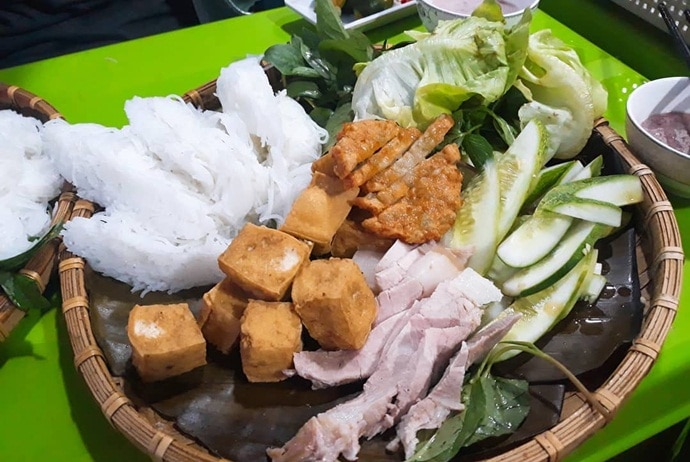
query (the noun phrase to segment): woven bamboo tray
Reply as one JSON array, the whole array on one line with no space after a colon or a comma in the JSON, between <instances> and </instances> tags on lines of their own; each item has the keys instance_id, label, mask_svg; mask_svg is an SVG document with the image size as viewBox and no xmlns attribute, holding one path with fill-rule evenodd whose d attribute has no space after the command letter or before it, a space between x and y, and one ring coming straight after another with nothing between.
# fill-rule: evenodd
<instances>
[{"instance_id":1,"label":"woven bamboo tray","mask_svg":"<svg viewBox=\"0 0 690 462\"><path fill-rule=\"evenodd\" d=\"M16 86L9 86L0 82L0 110L10 109L22 115L34 117L44 123L51 119L62 118L61 114L52 106L48 102L33 94ZM42 293L54 273L60 239L55 238L40 249L31 259L20 272L37 282ZM0 343L7 337L25 315L24 311L18 310L0 290ZM65 184L55 206L51 225L65 220L70 215L73 203L76 198L69 184Z\"/></svg>"},{"instance_id":2,"label":"woven bamboo tray","mask_svg":"<svg viewBox=\"0 0 690 462\"><path fill-rule=\"evenodd\" d=\"M556 426L521 445L489 460L502 462L549 461L560 460L613 418L617 411L648 372L657 358L677 311L682 278L683 252L677 223L670 203L651 170L636 159L625 142L608 124L607 120L599 119L591 136L600 138L610 150L608 155L619 155L625 170L640 177L644 191L644 201L636 208L638 267L643 296L646 301L645 318L641 331L616 369L594 394L606 412L599 413L578 393L572 393L566 399L560 421ZM138 407L123 391L121 379L111 376L104 354L96 342L90 321L88 292L85 282L85 261L67 251L62 251L59 266L63 303L63 310L75 358L74 362L109 422L137 446L156 460L181 462L204 461L226 461L215 456L198 443L174 430L172 424L144 405ZM184 100L204 109L217 110L221 106L215 95L215 81L184 94ZM81 201L77 214L87 216L92 210ZM269 71L269 79L275 83L277 76Z\"/></svg>"}]
</instances>

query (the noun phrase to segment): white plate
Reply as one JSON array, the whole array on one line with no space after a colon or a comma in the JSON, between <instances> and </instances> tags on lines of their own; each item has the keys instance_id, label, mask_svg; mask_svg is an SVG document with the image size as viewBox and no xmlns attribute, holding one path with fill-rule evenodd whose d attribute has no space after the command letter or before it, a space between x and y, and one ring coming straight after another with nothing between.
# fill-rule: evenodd
<instances>
[{"instance_id":1,"label":"white plate","mask_svg":"<svg viewBox=\"0 0 690 462\"><path fill-rule=\"evenodd\" d=\"M356 20L352 14L343 14L342 19L345 29L359 29L363 31L378 27L416 13L416 0L409 0L404 3L396 3L390 8L374 14ZM286 6L287 6L308 20L312 24L316 24L316 15L314 9L314 0L284 0Z\"/></svg>"}]
</instances>

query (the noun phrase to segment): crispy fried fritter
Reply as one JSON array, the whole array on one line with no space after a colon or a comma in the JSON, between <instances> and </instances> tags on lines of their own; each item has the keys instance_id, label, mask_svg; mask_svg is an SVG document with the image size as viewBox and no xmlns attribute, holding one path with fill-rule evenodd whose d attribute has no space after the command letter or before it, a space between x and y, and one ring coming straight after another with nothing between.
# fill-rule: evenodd
<instances>
[{"instance_id":1,"label":"crispy fried fritter","mask_svg":"<svg viewBox=\"0 0 690 462\"><path fill-rule=\"evenodd\" d=\"M390 167L377 174L363 185L364 192L377 192L387 188L409 172L418 164L426 158L433 150L437 146L442 142L445 136L455 123L453 119L450 115L445 114L438 117L411 146L407 152Z\"/></svg>"},{"instance_id":2,"label":"crispy fried fritter","mask_svg":"<svg viewBox=\"0 0 690 462\"><path fill-rule=\"evenodd\" d=\"M331 148L330 153L334 166L333 173L339 178L343 179L352 173L359 163L367 159L397 135L402 128L394 121L384 120L366 120L346 124L338 135L338 139L335 145Z\"/></svg>"},{"instance_id":3,"label":"crispy fried fritter","mask_svg":"<svg viewBox=\"0 0 690 462\"><path fill-rule=\"evenodd\" d=\"M391 140L377 152L367 159L363 161L361 165L343 180L347 188L355 187L359 187L380 172L387 168L400 158L421 135L422 133L416 128L401 129L399 134Z\"/></svg>"},{"instance_id":4,"label":"crispy fried fritter","mask_svg":"<svg viewBox=\"0 0 690 462\"><path fill-rule=\"evenodd\" d=\"M318 172L330 176L334 176L334 163L333 158L330 152L329 152L324 155L312 163L311 169L313 173Z\"/></svg>"},{"instance_id":5,"label":"crispy fried fritter","mask_svg":"<svg viewBox=\"0 0 690 462\"><path fill-rule=\"evenodd\" d=\"M363 228L381 237L399 239L411 244L421 243L431 240L438 240L448 231L454 222L457 211L461 204L460 192L462 180L462 175L456 165L460 158L460 153L457 144L449 144L444 149L418 164L411 173L412 182L404 197L386 208L376 215L362 221ZM398 182L407 185L404 180Z\"/></svg>"}]
</instances>

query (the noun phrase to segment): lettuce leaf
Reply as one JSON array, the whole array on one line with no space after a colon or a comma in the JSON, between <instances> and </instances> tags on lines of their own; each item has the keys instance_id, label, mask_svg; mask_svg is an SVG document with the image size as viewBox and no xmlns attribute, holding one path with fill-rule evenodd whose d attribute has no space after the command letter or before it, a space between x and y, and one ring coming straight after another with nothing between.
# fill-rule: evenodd
<instances>
[{"instance_id":1,"label":"lettuce leaf","mask_svg":"<svg viewBox=\"0 0 690 462\"><path fill-rule=\"evenodd\" d=\"M440 114L453 112L462 106L486 105L497 100L512 86L525 59L529 34L528 30L531 17L527 12L520 24L511 30L505 28L504 23L474 16L463 20L441 22L432 34L417 34L418 41L402 48L388 51L368 64L362 71L354 88L352 107L357 119L378 118L392 119L404 126L417 126L423 129Z\"/></svg>"},{"instance_id":2,"label":"lettuce leaf","mask_svg":"<svg viewBox=\"0 0 690 462\"><path fill-rule=\"evenodd\" d=\"M550 30L542 30L530 35L527 57L519 74L519 80L516 85L530 101L519 110L520 122L523 127L532 119L539 119L545 124L550 136L550 155L563 159L572 158L581 151L590 136L594 120L605 112L607 103L607 93L601 83L595 80L581 62L576 52L553 35Z\"/></svg>"}]
</instances>

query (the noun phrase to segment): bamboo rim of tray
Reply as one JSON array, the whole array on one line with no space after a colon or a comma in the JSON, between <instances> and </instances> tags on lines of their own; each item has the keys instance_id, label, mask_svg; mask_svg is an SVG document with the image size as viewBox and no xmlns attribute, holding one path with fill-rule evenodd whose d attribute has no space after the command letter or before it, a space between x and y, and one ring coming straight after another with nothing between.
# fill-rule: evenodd
<instances>
[{"instance_id":1,"label":"bamboo rim of tray","mask_svg":"<svg viewBox=\"0 0 690 462\"><path fill-rule=\"evenodd\" d=\"M45 100L17 86L10 86L0 82L0 110L10 109L22 115L34 117L44 123L55 118L62 118L61 114ZM46 243L31 259L19 272L34 280L38 285L39 289L43 292L55 271L57 260L57 254L60 238L58 237ZM4 293L0 289L0 342L4 341L11 332L25 316L25 312L15 307ZM69 184L65 184L54 208L51 226L57 223L66 221L69 216L76 197Z\"/></svg>"},{"instance_id":2,"label":"bamboo rim of tray","mask_svg":"<svg viewBox=\"0 0 690 462\"><path fill-rule=\"evenodd\" d=\"M613 418L618 410L649 371L657 358L678 309L684 256L679 232L672 206L651 170L636 159L623 139L610 127L605 119L598 119L592 134L599 137L619 156L628 172L639 177L643 185L644 201L637 206L638 226L638 249L645 250L638 262L640 277L649 296L641 331L614 372L594 394L607 411L606 415L599 414L578 392L569 397L570 412L556 426L513 449L487 460L498 462L553 462L561 459ZM163 430L160 424L164 419L151 417L149 408L145 414L123 392L121 380L111 375L104 354L96 342L90 322L88 292L85 286L85 261L62 248L59 266L63 302L62 307L74 353L74 363L109 422L139 448L159 461L184 462L230 462L212 454L205 447L173 430ZM219 109L219 103L215 95L215 81L184 94L185 101L203 109ZM79 200L75 205L72 216L90 216L95 208L89 202Z\"/></svg>"}]
</instances>

